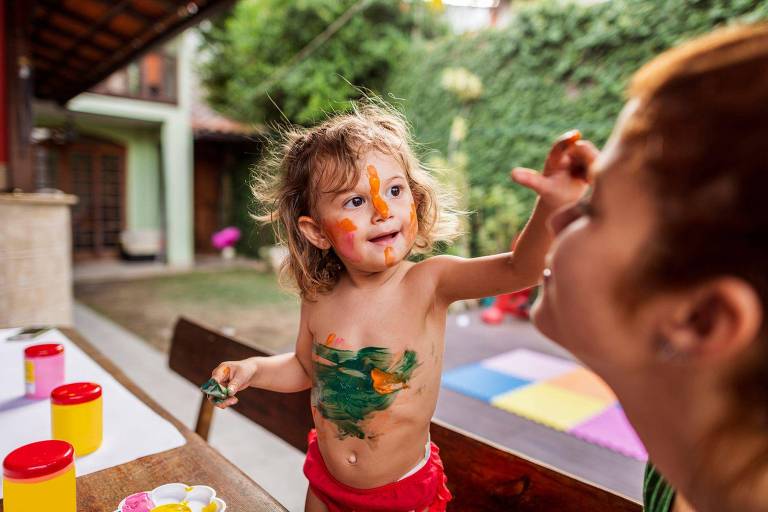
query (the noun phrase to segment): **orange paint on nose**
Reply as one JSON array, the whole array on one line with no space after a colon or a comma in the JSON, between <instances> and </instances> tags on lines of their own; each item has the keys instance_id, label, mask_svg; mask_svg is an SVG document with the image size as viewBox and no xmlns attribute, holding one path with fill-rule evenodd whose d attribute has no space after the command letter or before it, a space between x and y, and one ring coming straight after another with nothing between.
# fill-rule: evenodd
<instances>
[{"instance_id":1,"label":"orange paint on nose","mask_svg":"<svg viewBox=\"0 0 768 512\"><path fill-rule=\"evenodd\" d=\"M345 232L348 233L355 231L356 231L357 227L349 218L345 218L340 221L336 224Z\"/></svg>"},{"instance_id":2,"label":"orange paint on nose","mask_svg":"<svg viewBox=\"0 0 768 512\"><path fill-rule=\"evenodd\" d=\"M380 180L376 168L372 165L368 165L367 170L369 179L370 191L374 207L381 217L386 218L389 216L388 206L385 200L380 196Z\"/></svg>"},{"instance_id":3,"label":"orange paint on nose","mask_svg":"<svg viewBox=\"0 0 768 512\"><path fill-rule=\"evenodd\" d=\"M385 259L385 263L387 266L391 266L395 263L394 259L393 250L391 246L389 246L385 248L384 255Z\"/></svg>"}]
</instances>

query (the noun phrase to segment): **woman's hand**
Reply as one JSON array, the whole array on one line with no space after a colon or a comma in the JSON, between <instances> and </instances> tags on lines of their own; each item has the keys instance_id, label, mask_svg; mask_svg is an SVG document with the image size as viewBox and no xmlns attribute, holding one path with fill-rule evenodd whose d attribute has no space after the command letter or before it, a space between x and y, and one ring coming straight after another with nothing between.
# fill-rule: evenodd
<instances>
[{"instance_id":1,"label":"woman's hand","mask_svg":"<svg viewBox=\"0 0 768 512\"><path fill-rule=\"evenodd\" d=\"M258 365L256 357L239 361L231 361L223 362L212 371L212 378L227 389L229 397L220 403L215 406L224 409L235 404L239 401L234 395L243 389L249 387L258 370Z\"/></svg>"},{"instance_id":2,"label":"woman's hand","mask_svg":"<svg viewBox=\"0 0 768 512\"><path fill-rule=\"evenodd\" d=\"M590 141L582 141L580 133L576 130L572 130L559 137L552 147L545 162L543 172L539 173L533 170L524 168L515 168L510 175L516 182L533 190L540 196L540 201L550 209L555 210L578 201L585 192L591 179L590 172L590 166L600 153Z\"/></svg>"}]
</instances>

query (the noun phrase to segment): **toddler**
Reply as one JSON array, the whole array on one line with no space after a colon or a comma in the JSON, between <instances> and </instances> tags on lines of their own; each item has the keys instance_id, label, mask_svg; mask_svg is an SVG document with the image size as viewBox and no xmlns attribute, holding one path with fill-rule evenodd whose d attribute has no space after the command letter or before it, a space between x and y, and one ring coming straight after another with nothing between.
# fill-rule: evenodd
<instances>
[{"instance_id":1,"label":"toddler","mask_svg":"<svg viewBox=\"0 0 768 512\"><path fill-rule=\"evenodd\" d=\"M385 108L368 105L330 119L313 128L289 133L275 154L270 174L256 182L255 193L270 209L262 220L276 222L279 237L290 252L281 270L297 287L302 300L299 330L294 353L220 363L211 376L229 389L229 397L217 405L223 408L237 403L236 393L250 386L281 392L295 392L311 387L311 405L315 428L310 434L304 472L310 482L305 509L309 511L443 511L451 497L437 446L430 442L429 428L439 392L447 309L453 301L497 295L534 286L538 282L552 237L545 221L555 209L579 199L586 187L581 162L589 161L594 148L572 131L554 144L541 175L525 169L514 169L512 178L540 193L536 207L513 252L471 259L440 255L414 262L407 258L414 253L428 253L436 241L449 241L457 235L457 212L428 171L419 164L411 149L409 130L400 116Z\"/></svg>"}]
</instances>

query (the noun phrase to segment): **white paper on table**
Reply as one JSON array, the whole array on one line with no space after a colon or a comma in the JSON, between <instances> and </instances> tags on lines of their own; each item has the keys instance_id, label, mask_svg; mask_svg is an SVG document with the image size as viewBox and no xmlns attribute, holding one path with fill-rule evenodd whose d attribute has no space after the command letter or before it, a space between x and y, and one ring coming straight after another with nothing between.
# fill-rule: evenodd
<instances>
[{"instance_id":1,"label":"white paper on table","mask_svg":"<svg viewBox=\"0 0 768 512\"><path fill-rule=\"evenodd\" d=\"M39 336L33 341L11 342L5 340L20 329L0 329L0 460L16 448L29 443L51 438L50 413L50 400L35 400L24 398L23 350L30 345L45 343L60 343L64 344L65 364L65 383L87 381L101 385L104 411L102 445L95 452L76 459L76 475L80 476L132 461L138 458L182 446L187 441L174 426L151 409L133 394L59 331L54 329Z\"/></svg>"}]
</instances>

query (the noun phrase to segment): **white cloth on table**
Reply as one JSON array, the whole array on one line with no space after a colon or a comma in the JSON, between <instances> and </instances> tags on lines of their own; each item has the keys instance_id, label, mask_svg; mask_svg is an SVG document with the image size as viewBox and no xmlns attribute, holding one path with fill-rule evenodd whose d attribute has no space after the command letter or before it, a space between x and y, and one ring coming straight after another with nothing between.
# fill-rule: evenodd
<instances>
[{"instance_id":1,"label":"white cloth on table","mask_svg":"<svg viewBox=\"0 0 768 512\"><path fill-rule=\"evenodd\" d=\"M24 349L31 345L45 343L63 343L65 356L65 383L87 381L101 385L104 411L103 428L103 443L95 452L76 459L76 475L80 476L132 461L138 458L172 449L183 445L186 441L182 434L168 421L152 410L58 330L51 330L39 336L33 341L5 341L20 329L0 329L0 461L13 450L28 443L51 438L50 413L50 400L34 400L25 398L23 355Z\"/></svg>"}]
</instances>

